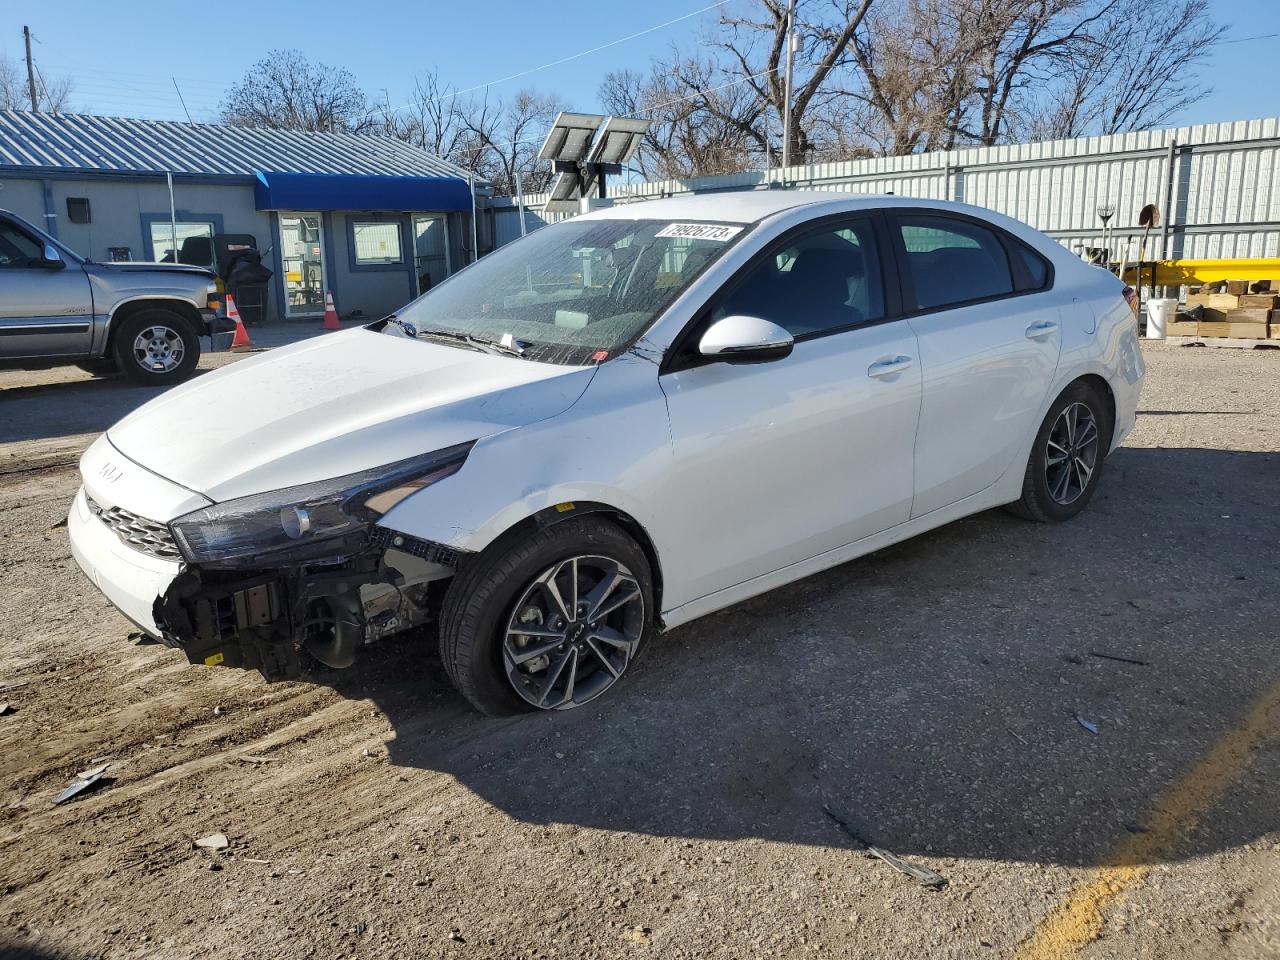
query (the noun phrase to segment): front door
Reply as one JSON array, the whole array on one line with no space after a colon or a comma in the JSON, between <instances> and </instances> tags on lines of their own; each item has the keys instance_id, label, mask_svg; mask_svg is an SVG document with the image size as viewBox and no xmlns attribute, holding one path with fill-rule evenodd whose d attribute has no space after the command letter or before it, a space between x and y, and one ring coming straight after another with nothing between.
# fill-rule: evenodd
<instances>
[{"instance_id":1,"label":"front door","mask_svg":"<svg viewBox=\"0 0 1280 960\"><path fill-rule=\"evenodd\" d=\"M906 295L913 298L918 312L909 321L918 337L924 384L915 466L915 498L911 516L920 516L978 493L993 485L1009 469L1022 469L1026 464L1015 464L1038 425L1038 419L1057 365L1062 341L1059 312L1051 292L1038 290L1027 260L1021 263L1011 257L1039 258L1013 237L1001 237L989 226L973 220L942 215L904 213L891 218L904 264ZM1037 274L1040 286L1047 282L1047 273Z\"/></svg>"},{"instance_id":2,"label":"front door","mask_svg":"<svg viewBox=\"0 0 1280 960\"><path fill-rule=\"evenodd\" d=\"M318 213L283 213L279 214L281 241L281 254L284 276L286 318L322 316L325 308L325 293L328 288L325 258L322 215Z\"/></svg>"},{"instance_id":3,"label":"front door","mask_svg":"<svg viewBox=\"0 0 1280 960\"><path fill-rule=\"evenodd\" d=\"M915 336L904 319L886 320L885 284L877 232L870 217L835 221L781 243L708 309L702 325L731 314L758 315L784 326L797 340L792 354L784 359L752 365L697 362L659 377L668 402L672 434L674 485L687 493L679 508L688 521L670 561L682 568L668 571L666 600L674 607L885 530L909 518L913 482L913 453L921 387Z\"/></svg>"},{"instance_id":4,"label":"front door","mask_svg":"<svg viewBox=\"0 0 1280 960\"><path fill-rule=\"evenodd\" d=\"M415 215L413 221L416 292L419 296L448 277L449 271L446 216L440 215Z\"/></svg>"},{"instance_id":5,"label":"front door","mask_svg":"<svg viewBox=\"0 0 1280 960\"><path fill-rule=\"evenodd\" d=\"M78 263L66 260L60 269L44 265L44 239L11 220L0 217L0 358L28 358L87 355L91 345L93 312L91 291L87 277Z\"/></svg>"}]
</instances>

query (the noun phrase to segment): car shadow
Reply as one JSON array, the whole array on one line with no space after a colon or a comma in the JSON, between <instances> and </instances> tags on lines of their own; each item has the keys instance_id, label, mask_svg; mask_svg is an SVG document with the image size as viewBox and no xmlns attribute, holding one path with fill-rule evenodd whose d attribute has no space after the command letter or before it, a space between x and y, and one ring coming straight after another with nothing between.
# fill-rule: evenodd
<instances>
[{"instance_id":1,"label":"car shadow","mask_svg":"<svg viewBox=\"0 0 1280 960\"><path fill-rule=\"evenodd\" d=\"M611 695L574 711L491 720L475 714L445 681L430 635L411 635L373 648L357 667L316 677L349 698L371 698L395 728L386 748L393 766L445 772L512 818L654 835L848 846L852 841L822 811L828 804L864 839L897 853L1076 865L1096 863L1126 830L1141 831L1157 796L1190 768L1280 674L1274 643L1280 608L1275 491L1280 488L1280 454L1213 450L1123 448L1110 458L1098 495L1080 518L1058 526L1028 524L1000 511L985 512L662 635ZM1266 819L1222 833L1198 831L1175 855L1187 858L1253 840L1280 827L1280 809L1261 803Z\"/></svg>"}]
</instances>

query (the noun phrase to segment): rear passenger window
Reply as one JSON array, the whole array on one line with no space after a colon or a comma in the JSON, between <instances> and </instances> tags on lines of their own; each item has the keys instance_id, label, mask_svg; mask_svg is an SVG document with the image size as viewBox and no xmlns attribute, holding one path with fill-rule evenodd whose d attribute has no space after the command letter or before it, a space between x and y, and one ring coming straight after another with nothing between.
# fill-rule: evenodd
<instances>
[{"instance_id":1,"label":"rear passenger window","mask_svg":"<svg viewBox=\"0 0 1280 960\"><path fill-rule=\"evenodd\" d=\"M1010 239L1009 244L1014 251L1014 255L1020 262L1026 275L1018 285L1018 291L1033 291L1045 289L1048 281L1048 265L1044 258L1026 245L1018 241Z\"/></svg>"},{"instance_id":2,"label":"rear passenger window","mask_svg":"<svg viewBox=\"0 0 1280 960\"><path fill-rule=\"evenodd\" d=\"M1002 243L993 231L972 222L936 216L898 216L896 220L905 246L910 276L918 309L929 309L1010 294L1014 289L1010 265Z\"/></svg>"}]
</instances>

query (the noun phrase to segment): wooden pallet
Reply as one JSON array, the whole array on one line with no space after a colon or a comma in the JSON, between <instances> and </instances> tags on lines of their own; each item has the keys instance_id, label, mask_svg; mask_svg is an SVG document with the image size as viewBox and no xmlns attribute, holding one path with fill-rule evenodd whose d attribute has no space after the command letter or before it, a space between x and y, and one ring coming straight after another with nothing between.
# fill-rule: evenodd
<instances>
[{"instance_id":1,"label":"wooden pallet","mask_svg":"<svg viewBox=\"0 0 1280 960\"><path fill-rule=\"evenodd\" d=\"M1249 349L1280 349L1280 339L1265 339L1218 337L1180 336L1168 336L1164 342L1172 345L1190 347L1198 346L1220 348Z\"/></svg>"}]
</instances>

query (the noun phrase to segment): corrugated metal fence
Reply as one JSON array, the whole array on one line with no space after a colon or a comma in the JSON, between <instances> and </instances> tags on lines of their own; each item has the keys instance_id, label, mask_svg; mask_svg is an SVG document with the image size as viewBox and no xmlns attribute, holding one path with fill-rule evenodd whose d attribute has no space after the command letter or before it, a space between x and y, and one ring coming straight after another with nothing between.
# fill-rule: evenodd
<instances>
[{"instance_id":1,"label":"corrugated metal fence","mask_svg":"<svg viewBox=\"0 0 1280 960\"><path fill-rule=\"evenodd\" d=\"M609 199L619 203L691 193L780 188L877 193L962 201L993 209L1029 223L1073 249L1103 246L1098 208L1107 203L1115 208L1112 226L1116 256L1136 254L1139 210L1150 202L1160 207L1162 221L1148 242L1148 259L1280 256L1280 117L1066 140L809 165L719 176L609 186ZM512 198L495 198L490 207L497 245L520 237L518 211ZM566 214L541 214L546 194L526 196L526 228L565 218Z\"/></svg>"}]
</instances>

